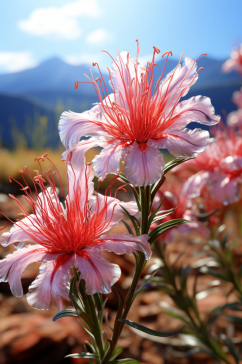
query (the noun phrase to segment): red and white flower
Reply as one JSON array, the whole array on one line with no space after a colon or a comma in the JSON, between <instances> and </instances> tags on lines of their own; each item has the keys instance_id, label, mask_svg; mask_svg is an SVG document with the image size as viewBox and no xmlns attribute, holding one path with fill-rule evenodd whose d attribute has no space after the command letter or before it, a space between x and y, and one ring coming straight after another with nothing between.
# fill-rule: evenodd
<instances>
[{"instance_id":1,"label":"red and white flower","mask_svg":"<svg viewBox=\"0 0 242 364\"><path fill-rule=\"evenodd\" d=\"M44 179L38 172L33 180L36 196L36 200L28 186L21 186L25 192L25 197L32 209L33 214L28 214L15 198L22 210L24 218L20 221L15 222L10 231L2 234L0 243L5 246L13 243L18 249L12 254L6 256L0 263L0 273L1 281L8 281L12 292L16 296L21 296L23 292L21 282L21 274L26 267L33 262L41 262L40 273L31 285L27 297L28 303L38 309L45 309L49 307L52 295L56 298L58 308L62 307L62 297L68 298L67 287L71 277L70 267L75 267L81 274L80 278L85 280L87 294L93 294L97 292L109 293L113 284L119 279L121 274L119 266L106 261L101 253L106 250L119 254L130 254L137 251L143 251L148 260L151 255L150 245L147 240L149 236L143 235L138 237L126 234L118 234L106 233L110 228L116 226L123 215L120 203L133 215L138 211L135 202L121 202L114 197L108 196L108 188L105 195L98 194L94 196L93 171L88 165L79 171L74 171L70 165L67 168L69 184L67 197L65 196L60 178L63 204L60 200L53 176L47 173ZM35 244L23 246L26 241ZM44 186L47 179L51 187ZM31 177L27 168L26 173ZM24 172L21 172L25 181Z\"/></svg>"},{"instance_id":2,"label":"red and white flower","mask_svg":"<svg viewBox=\"0 0 242 364\"><path fill-rule=\"evenodd\" d=\"M159 190L155 197L152 209L153 212L159 205L163 199L162 207L161 205L160 210L167 210L174 209L174 211L163 219L163 222L169 221L175 219L183 219L191 221L181 225L180 225L174 229L169 230L168 232L162 235L162 239L165 243L169 243L174 239L177 234L185 235L191 231L195 231L201 235L205 238L208 238L210 235L210 231L208 227L203 222L199 221L199 212L197 206L197 204L186 196L182 194L182 188L183 184L181 180L175 179L173 178L167 181Z\"/></svg>"},{"instance_id":3,"label":"red and white flower","mask_svg":"<svg viewBox=\"0 0 242 364\"><path fill-rule=\"evenodd\" d=\"M191 122L196 122L206 125L213 125L219 122L220 118L214 114L214 109L209 98L202 96L197 96L179 103L180 99L188 93L189 89L198 79L197 62L187 56L182 67L180 58L178 65L163 79L164 69L155 86L154 81L155 54L160 52L155 46L151 62L145 68L137 61L140 50L137 42L137 53L135 61L128 52L118 53L117 61L113 59L112 70L109 70L110 82L113 92L109 95L101 73L99 79L89 78L95 89L100 102L90 110L82 113L64 112L60 118L59 127L60 137L66 149L63 157L68 160L78 169L83 165L85 152L92 147L99 146L103 147L101 153L93 159L94 172L102 179L109 173L118 171L120 167L120 161L124 161L125 167L124 172L130 182L134 185L147 185L152 184L160 178L163 172L164 161L159 149L166 149L175 156L193 156L203 151L208 144L209 136L208 131L198 129L190 130L185 127ZM90 137L90 139L79 141L83 137ZM171 51L163 55L167 56L166 63Z\"/></svg>"},{"instance_id":4,"label":"red and white flower","mask_svg":"<svg viewBox=\"0 0 242 364\"><path fill-rule=\"evenodd\" d=\"M232 127L241 126L242 124L242 87L240 91L235 91L232 96L232 100L237 107L239 109L235 111L233 111L230 113L228 115L226 120L228 125Z\"/></svg>"},{"instance_id":5,"label":"red and white flower","mask_svg":"<svg viewBox=\"0 0 242 364\"><path fill-rule=\"evenodd\" d=\"M240 191L240 187L242 183L242 138L239 132L237 135L233 129L225 129L221 131L218 129L214 139L203 153L199 154L196 159L186 162L183 166L183 168L191 168L198 172L193 175L184 183L183 194L189 196L190 198L200 196L203 189L206 189L213 199L226 205L239 201L241 197Z\"/></svg>"},{"instance_id":6,"label":"red and white flower","mask_svg":"<svg viewBox=\"0 0 242 364\"><path fill-rule=\"evenodd\" d=\"M231 53L231 58L230 58L224 62L224 63L222 66L222 71L227 73L232 71L233 70L237 71L237 72L242 74L242 44L241 44L240 48L234 48L232 52Z\"/></svg>"}]
</instances>

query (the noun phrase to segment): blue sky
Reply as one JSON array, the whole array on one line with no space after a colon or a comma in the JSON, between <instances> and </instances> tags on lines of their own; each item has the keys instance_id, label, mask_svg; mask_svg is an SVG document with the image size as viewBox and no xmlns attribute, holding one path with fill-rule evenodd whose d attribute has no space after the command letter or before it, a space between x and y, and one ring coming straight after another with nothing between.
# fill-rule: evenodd
<instances>
[{"instance_id":1,"label":"blue sky","mask_svg":"<svg viewBox=\"0 0 242 364\"><path fill-rule=\"evenodd\" d=\"M153 44L160 49L162 53L171 50L176 58L184 51L188 56L196 57L205 51L212 58L228 58L233 47L239 45L242 41L242 28L241 24L242 2L234 0L102 0L7 0L1 2L2 21L0 23L0 73L13 72L32 67L51 57L57 56L70 63L75 64L85 63L90 64L94 61L98 61L101 66L109 65L110 59L98 51L105 49L116 56L116 49L123 50L129 50L133 56L136 51L135 39L139 38L140 42L142 59L147 60L152 51Z\"/></svg>"}]
</instances>

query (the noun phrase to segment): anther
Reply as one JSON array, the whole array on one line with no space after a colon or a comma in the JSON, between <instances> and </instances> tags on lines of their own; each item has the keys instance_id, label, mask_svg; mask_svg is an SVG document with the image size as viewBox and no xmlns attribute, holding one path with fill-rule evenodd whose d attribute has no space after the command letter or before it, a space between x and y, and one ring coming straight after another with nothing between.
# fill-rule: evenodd
<instances>
[{"instance_id":1,"label":"anther","mask_svg":"<svg viewBox=\"0 0 242 364\"><path fill-rule=\"evenodd\" d=\"M97 64L98 63L94 62L93 61L92 66L96 66Z\"/></svg>"},{"instance_id":2,"label":"anther","mask_svg":"<svg viewBox=\"0 0 242 364\"><path fill-rule=\"evenodd\" d=\"M78 89L79 83L78 81L75 81L75 86L74 84L75 89Z\"/></svg>"},{"instance_id":3,"label":"anther","mask_svg":"<svg viewBox=\"0 0 242 364\"><path fill-rule=\"evenodd\" d=\"M162 57L166 56L164 55L172 56L173 56L173 55L172 51L168 51L170 52L166 52L162 54Z\"/></svg>"}]
</instances>

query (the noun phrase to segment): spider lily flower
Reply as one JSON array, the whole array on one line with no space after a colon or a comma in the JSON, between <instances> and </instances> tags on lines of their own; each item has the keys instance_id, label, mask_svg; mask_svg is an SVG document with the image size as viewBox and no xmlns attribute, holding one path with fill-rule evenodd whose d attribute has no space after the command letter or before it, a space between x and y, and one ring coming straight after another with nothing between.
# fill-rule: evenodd
<instances>
[{"instance_id":1,"label":"spider lily flower","mask_svg":"<svg viewBox=\"0 0 242 364\"><path fill-rule=\"evenodd\" d=\"M167 210L174 209L174 211L163 219L162 222L166 222L175 219L183 219L191 221L181 225L180 225L174 229L169 230L168 232L162 235L162 240L166 243L172 242L177 234L185 235L194 230L205 238L207 238L210 236L210 232L207 226L203 222L199 221L199 212L195 203L190 199L186 196L181 193L183 184L179 181L175 179L171 179L167 180L165 186L160 188L157 193L153 202L152 211L156 209L159 205L163 198L163 202L160 210ZM155 227L155 223L154 225L151 227Z\"/></svg>"},{"instance_id":2,"label":"spider lily flower","mask_svg":"<svg viewBox=\"0 0 242 364\"><path fill-rule=\"evenodd\" d=\"M226 121L228 125L229 126L233 127L240 126L242 125L242 89L241 87L240 91L235 91L232 96L232 100L237 107L239 109L228 114Z\"/></svg>"},{"instance_id":3,"label":"spider lily flower","mask_svg":"<svg viewBox=\"0 0 242 364\"><path fill-rule=\"evenodd\" d=\"M228 131L226 127L223 131L217 131L214 139L203 153L199 154L196 159L186 162L183 167L191 168L198 172L191 176L185 183L183 189L183 194L189 196L190 198L200 196L205 188L213 199L225 205L237 202L241 199L240 188L242 181L242 138L240 133L236 134L233 128Z\"/></svg>"},{"instance_id":4,"label":"spider lily flower","mask_svg":"<svg viewBox=\"0 0 242 364\"><path fill-rule=\"evenodd\" d=\"M234 48L232 52L231 53L231 58L230 58L223 63L222 67L222 71L226 73L228 73L234 70L241 74L242 74L242 43L240 47L241 48Z\"/></svg>"},{"instance_id":5,"label":"spider lily flower","mask_svg":"<svg viewBox=\"0 0 242 364\"><path fill-rule=\"evenodd\" d=\"M120 278L121 271L118 265L109 262L101 255L102 251L109 251L118 254L130 254L141 250L149 260L151 254L150 246L147 240L149 236L143 235L138 237L126 234L106 233L110 228L116 226L123 215L120 203L133 215L138 211L135 202L121 202L114 197L109 196L110 188L107 189L105 195L98 194L94 195L94 186L92 180L94 175L91 166L85 166L81 171L74 171L69 164L67 170L69 183L68 187L69 193L65 196L60 178L60 182L64 202L62 203L59 198L53 174L47 173L44 178L37 170L36 175L32 180L37 198L34 198L28 185L21 186L25 193L25 197L32 209L33 214L28 214L20 204L24 218L20 221L15 222L10 231L2 234L0 243L5 246L13 243L18 249L13 253L5 257L0 263L0 273L1 281L8 281L13 294L18 297L22 295L21 274L28 265L34 262L41 262L40 273L29 288L27 299L29 304L38 309L48 309L52 295L56 299L58 307L62 309L62 297L68 298L67 289L71 275L70 268L75 267L80 273L80 278L86 281L86 290L88 294L101 293L109 293L113 284ZM23 246L26 241L35 244ZM25 172L32 178L26 166ZM50 187L45 186L46 181L50 183ZM26 181L22 170L23 180ZM44 155L43 159L49 159Z\"/></svg>"},{"instance_id":6,"label":"spider lily flower","mask_svg":"<svg viewBox=\"0 0 242 364\"><path fill-rule=\"evenodd\" d=\"M208 131L198 129L190 130L185 127L191 122L196 122L206 125L213 125L219 122L221 117L214 115L214 109L209 98L202 96L197 96L179 103L181 97L186 95L190 87L198 80L198 72L195 60L186 56L183 67L181 63L181 57L177 66L163 79L164 70L155 85L154 79L155 55L161 52L155 46L152 59L144 68L138 61L140 49L137 40L137 53L135 61L128 52L121 52L115 61L111 56L113 69L109 71L111 86L114 92L109 95L100 70L98 64L93 64L98 67L101 77L97 79L89 78L89 81L95 88L99 101L91 110L82 113L64 112L59 120L59 131L61 140L66 148L63 158L70 161L77 169L83 165L85 152L92 147L99 146L103 147L101 153L93 159L94 171L99 178L105 178L108 173L114 173L120 169L120 161L124 161L124 172L130 182L134 185L147 185L155 183L162 176L164 163L162 154L158 149L166 149L175 156L193 156L203 151L208 144L209 136ZM169 52L162 56L166 55L166 65L168 58L173 53ZM79 140L83 137L91 137L87 140ZM79 81L74 86L78 87Z\"/></svg>"}]
</instances>

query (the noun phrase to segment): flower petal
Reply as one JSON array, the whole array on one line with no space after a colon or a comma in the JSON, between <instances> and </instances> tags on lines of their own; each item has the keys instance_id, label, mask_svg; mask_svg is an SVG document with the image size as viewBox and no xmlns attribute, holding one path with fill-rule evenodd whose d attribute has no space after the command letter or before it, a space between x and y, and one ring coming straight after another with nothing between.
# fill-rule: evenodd
<instances>
[{"instance_id":1,"label":"flower petal","mask_svg":"<svg viewBox=\"0 0 242 364\"><path fill-rule=\"evenodd\" d=\"M81 141L71 150L66 150L62 155L62 159L66 160L68 162L67 163L71 164L74 169L76 170L80 170L84 166L85 162L85 153L90 149L97 146L102 146L103 140L101 141L100 139L94 138L89 138L91 139Z\"/></svg>"},{"instance_id":2,"label":"flower petal","mask_svg":"<svg viewBox=\"0 0 242 364\"><path fill-rule=\"evenodd\" d=\"M42 246L35 244L37 245L32 245L26 246L21 249L19 249L13 253L8 255L2 260L0 262L0 281L9 282L10 288L13 294L18 297L22 296L23 292L21 281L21 274L29 264L40 261L46 254L45 248L44 250Z\"/></svg>"},{"instance_id":3,"label":"flower petal","mask_svg":"<svg viewBox=\"0 0 242 364\"><path fill-rule=\"evenodd\" d=\"M110 263L104 259L104 257L92 249L86 250L88 257L77 256L75 265L76 265L81 274L81 279L84 279L86 283L86 292L89 294L93 294L98 292L106 294L111 292L111 286L115 284L119 280L121 273L121 271L118 265Z\"/></svg>"},{"instance_id":4,"label":"flower petal","mask_svg":"<svg viewBox=\"0 0 242 364\"><path fill-rule=\"evenodd\" d=\"M202 96L196 96L189 99L179 103L175 109L171 119L169 121L170 126L166 129L167 133L169 131L182 129L191 122L195 122L206 125L213 125L217 124L220 120L220 116L216 116L215 113L214 107L212 106L210 98Z\"/></svg>"},{"instance_id":5,"label":"flower petal","mask_svg":"<svg viewBox=\"0 0 242 364\"><path fill-rule=\"evenodd\" d=\"M190 130L185 128L186 129L173 131L168 133L161 139L156 142L159 148L166 149L173 155L177 157L190 157L195 156L200 152L204 151L209 143L209 132L205 130L197 129Z\"/></svg>"},{"instance_id":6,"label":"flower petal","mask_svg":"<svg viewBox=\"0 0 242 364\"><path fill-rule=\"evenodd\" d=\"M230 179L229 176L225 175L216 175L216 179L214 180L212 184L210 182L209 189L213 199L214 198L217 201L222 203L226 205L239 201L241 197L239 191L239 187L238 182L236 178Z\"/></svg>"},{"instance_id":7,"label":"flower petal","mask_svg":"<svg viewBox=\"0 0 242 364\"><path fill-rule=\"evenodd\" d=\"M200 196L201 191L205 184L213 178L213 173L211 172L205 171L201 171L191 176L184 184L182 192L183 194L184 195L190 198L194 198Z\"/></svg>"},{"instance_id":8,"label":"flower petal","mask_svg":"<svg viewBox=\"0 0 242 364\"><path fill-rule=\"evenodd\" d=\"M40 266L39 270L39 274L29 287L29 291L27 295L26 296L28 303L33 307L41 310L48 309L50 305L51 299L51 279L54 268L54 260L50 261L46 261Z\"/></svg>"},{"instance_id":9,"label":"flower petal","mask_svg":"<svg viewBox=\"0 0 242 364\"><path fill-rule=\"evenodd\" d=\"M0 244L5 247L13 243L15 247L18 248L22 247L24 242L36 242L35 240L28 235L28 231L32 236L34 232L34 221L36 220L36 216L32 214L27 217L20 221L19 221L13 225L9 232L6 232L1 235L0 240Z\"/></svg>"},{"instance_id":10,"label":"flower petal","mask_svg":"<svg viewBox=\"0 0 242 364\"><path fill-rule=\"evenodd\" d=\"M151 258L152 253L148 239L148 235L134 236L127 234L107 234L101 236L98 240L101 242L94 247L95 251L102 251L106 250L110 252L113 252L117 254L131 254L135 252L140 251L145 254L147 260Z\"/></svg>"},{"instance_id":11,"label":"flower petal","mask_svg":"<svg viewBox=\"0 0 242 364\"><path fill-rule=\"evenodd\" d=\"M116 95L118 95L118 102L122 107L126 109L128 105L127 100L128 99L127 94L131 84L131 80L134 79L140 82L141 78L142 71L144 74L144 68L139 64L135 67L136 62L130 55L128 51L122 51L118 56L116 61L112 63L113 70L110 70L111 74L111 78L110 85L113 89ZM133 81L133 86L135 83Z\"/></svg>"},{"instance_id":12,"label":"flower petal","mask_svg":"<svg viewBox=\"0 0 242 364\"><path fill-rule=\"evenodd\" d=\"M120 207L122 206L132 215L137 214L138 210L137 205L135 201L125 202L119 200L115 198L108 196L104 196L99 193L97 196L93 197L91 204L91 212L92 214L96 213L101 216L101 211L103 216L102 220L98 223L101 225L106 222L107 226L105 230L109 230L110 228L118 226L119 222L122 218L124 214L124 210Z\"/></svg>"},{"instance_id":13,"label":"flower petal","mask_svg":"<svg viewBox=\"0 0 242 364\"><path fill-rule=\"evenodd\" d=\"M159 89L159 96L155 95L153 96L157 98L157 102L165 102L164 112L166 117L168 116L170 112L179 101L181 96L185 96L188 92L190 87L196 82L198 78L197 71L197 64L193 59L189 57L185 57L183 66L180 64L166 76L166 78L160 82Z\"/></svg>"},{"instance_id":14,"label":"flower petal","mask_svg":"<svg viewBox=\"0 0 242 364\"><path fill-rule=\"evenodd\" d=\"M146 150L142 151L139 147L138 143L134 142L131 146L127 147L127 150L125 160L125 174L130 183L136 186L140 186L153 184L160 179L163 173L162 168L164 165L163 156L159 150L148 145Z\"/></svg>"},{"instance_id":15,"label":"flower petal","mask_svg":"<svg viewBox=\"0 0 242 364\"><path fill-rule=\"evenodd\" d=\"M125 148L123 146L116 143L111 143L104 147L100 154L95 157L92 162L96 174L100 179L104 179L109 173L115 173L120 170L120 162L122 159L124 155Z\"/></svg>"},{"instance_id":16,"label":"flower petal","mask_svg":"<svg viewBox=\"0 0 242 364\"><path fill-rule=\"evenodd\" d=\"M66 149L71 150L77 145L81 137L86 136L94 136L99 135L99 136L104 134L104 130L101 126L96 124L101 122L101 116L100 112L86 111L82 113L77 113L69 111L70 112L65 112L61 115L59 123L59 130L60 138Z\"/></svg>"}]
</instances>

